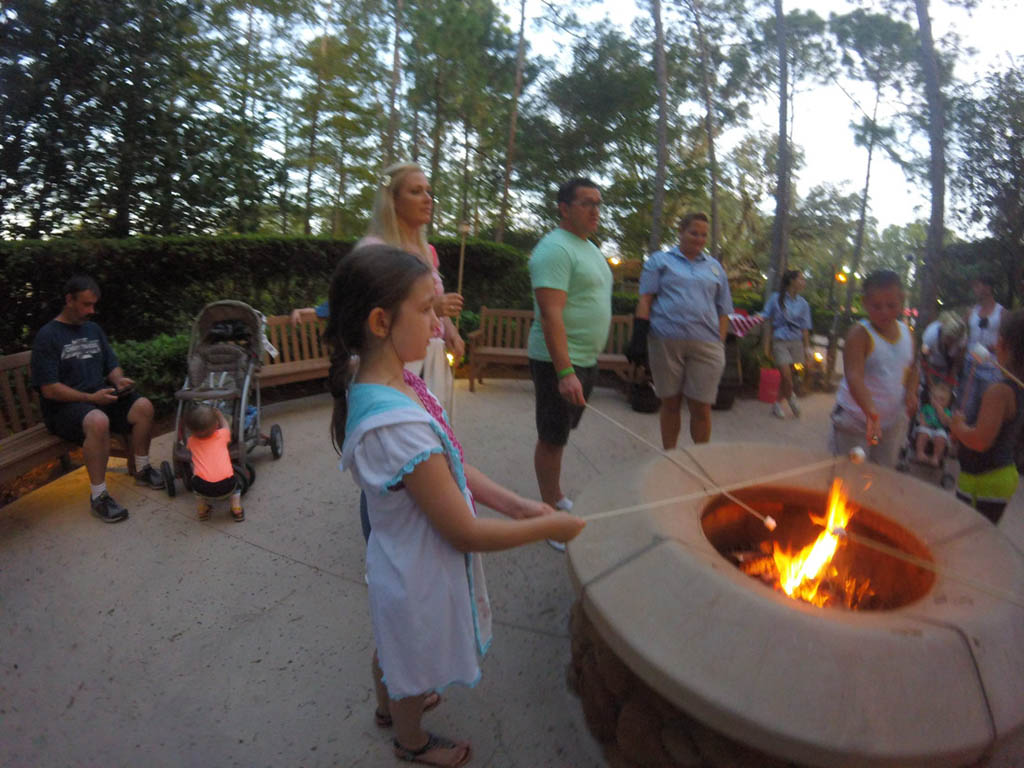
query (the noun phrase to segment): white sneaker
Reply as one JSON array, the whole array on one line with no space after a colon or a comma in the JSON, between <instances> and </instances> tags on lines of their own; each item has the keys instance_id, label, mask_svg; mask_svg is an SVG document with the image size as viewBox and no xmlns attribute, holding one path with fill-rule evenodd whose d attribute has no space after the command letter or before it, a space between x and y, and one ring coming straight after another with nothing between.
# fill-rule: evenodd
<instances>
[{"instance_id":1,"label":"white sneaker","mask_svg":"<svg viewBox=\"0 0 1024 768\"><path fill-rule=\"evenodd\" d=\"M780 406L779 402L775 402L772 406L771 411L771 415L777 418L782 419L786 419L785 415Z\"/></svg>"},{"instance_id":2,"label":"white sneaker","mask_svg":"<svg viewBox=\"0 0 1024 768\"><path fill-rule=\"evenodd\" d=\"M567 497L563 496L554 505L557 510L568 512L572 510L573 506L573 502ZM546 539L548 544L557 551L562 552L566 552L566 544L561 542L550 539Z\"/></svg>"},{"instance_id":3,"label":"white sneaker","mask_svg":"<svg viewBox=\"0 0 1024 768\"><path fill-rule=\"evenodd\" d=\"M789 396L788 403L795 417L799 417L801 413L800 409L797 403L795 396Z\"/></svg>"}]
</instances>

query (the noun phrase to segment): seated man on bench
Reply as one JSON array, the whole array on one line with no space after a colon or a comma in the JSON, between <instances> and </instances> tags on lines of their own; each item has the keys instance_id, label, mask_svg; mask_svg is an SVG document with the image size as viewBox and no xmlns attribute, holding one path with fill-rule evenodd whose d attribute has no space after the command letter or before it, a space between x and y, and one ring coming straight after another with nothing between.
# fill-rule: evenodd
<instances>
[{"instance_id":1,"label":"seated man on bench","mask_svg":"<svg viewBox=\"0 0 1024 768\"><path fill-rule=\"evenodd\" d=\"M100 294L98 284L89 276L74 276L64 286L64 305L60 314L41 328L34 339L31 360L32 384L41 394L42 415L49 431L65 439L81 445L91 486L91 512L104 522L115 523L127 519L128 511L111 497L106 489L105 476L110 449L110 433L131 434L131 448L135 456L135 483L157 489L164 488L163 476L151 466L148 455L152 431L154 410L150 401L134 392L132 379L126 378L102 329L88 318L94 313Z\"/></svg>"}]
</instances>

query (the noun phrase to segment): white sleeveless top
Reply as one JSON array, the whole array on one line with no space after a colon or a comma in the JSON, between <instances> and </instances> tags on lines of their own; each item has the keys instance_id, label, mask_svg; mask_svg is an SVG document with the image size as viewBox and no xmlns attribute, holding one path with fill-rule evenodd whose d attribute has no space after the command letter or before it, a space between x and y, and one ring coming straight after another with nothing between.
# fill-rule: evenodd
<instances>
[{"instance_id":1,"label":"white sleeveless top","mask_svg":"<svg viewBox=\"0 0 1024 768\"><path fill-rule=\"evenodd\" d=\"M871 395L880 417L880 427L884 430L900 420L905 407L906 384L914 363L914 343L912 333L904 323L898 323L899 339L894 342L889 341L875 330L868 320L861 320L861 324L867 331L871 342L864 366L864 382ZM851 394L845 374L837 394L837 404L866 424L866 416Z\"/></svg>"},{"instance_id":2,"label":"white sleeveless top","mask_svg":"<svg viewBox=\"0 0 1024 768\"><path fill-rule=\"evenodd\" d=\"M968 317L968 349L972 348L976 343L980 343L990 350L994 351L1001 321L1002 305L997 302L988 318L985 329L980 327L981 318L979 312L980 305L973 306Z\"/></svg>"}]
</instances>

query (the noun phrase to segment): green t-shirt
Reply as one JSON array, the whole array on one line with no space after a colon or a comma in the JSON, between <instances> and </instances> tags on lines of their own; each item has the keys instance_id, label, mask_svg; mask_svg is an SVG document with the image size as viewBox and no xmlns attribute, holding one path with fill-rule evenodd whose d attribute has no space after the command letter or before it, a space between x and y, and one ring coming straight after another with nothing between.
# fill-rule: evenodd
<instances>
[{"instance_id":1,"label":"green t-shirt","mask_svg":"<svg viewBox=\"0 0 1024 768\"><path fill-rule=\"evenodd\" d=\"M564 291L568 295L563 313L571 364L584 367L596 364L597 356L605 347L611 323L611 305L612 273L600 251L592 242L580 238L565 229L558 228L545 235L533 250L529 263L532 289L549 288ZM534 293L534 318L528 342L528 356L533 359L551 362L551 358L544 338L540 310Z\"/></svg>"}]
</instances>

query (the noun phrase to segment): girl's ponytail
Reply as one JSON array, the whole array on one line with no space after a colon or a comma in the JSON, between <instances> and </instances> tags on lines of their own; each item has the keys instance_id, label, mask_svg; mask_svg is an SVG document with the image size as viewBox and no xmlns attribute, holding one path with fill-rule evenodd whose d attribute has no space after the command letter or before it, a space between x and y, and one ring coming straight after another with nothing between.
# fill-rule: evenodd
<instances>
[{"instance_id":1,"label":"girl's ponytail","mask_svg":"<svg viewBox=\"0 0 1024 768\"><path fill-rule=\"evenodd\" d=\"M330 315L323 335L330 351L329 386L334 402L331 426L332 443L339 454L344 441L348 408L347 393L350 376L350 364L354 355L364 353L366 323L371 311L377 307L396 313L417 279L430 274L429 268L416 256L388 245L369 245L354 250L340 259L332 277L328 298Z\"/></svg>"},{"instance_id":2,"label":"girl's ponytail","mask_svg":"<svg viewBox=\"0 0 1024 768\"><path fill-rule=\"evenodd\" d=\"M328 377L329 390L333 398L334 404L332 413L331 432L332 446L340 453L345 436L345 429L347 417L347 390L350 376L349 367L352 356L343 344L331 345L330 362Z\"/></svg>"}]
</instances>

